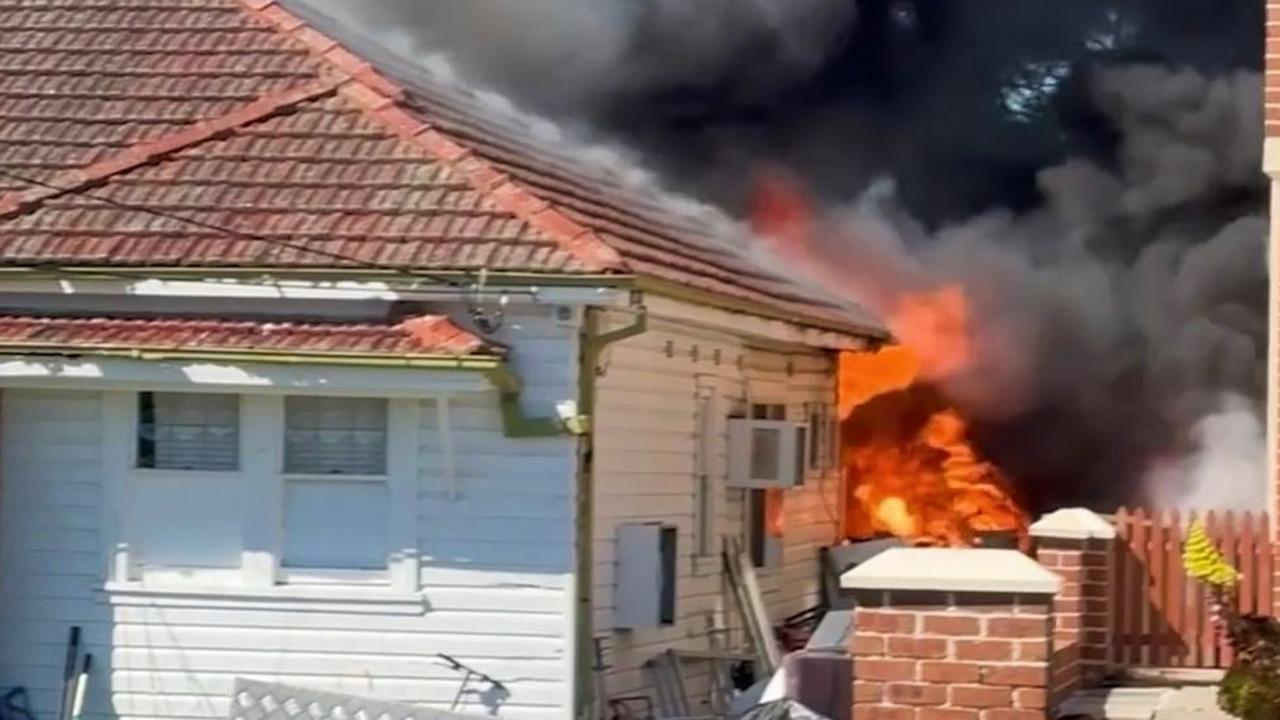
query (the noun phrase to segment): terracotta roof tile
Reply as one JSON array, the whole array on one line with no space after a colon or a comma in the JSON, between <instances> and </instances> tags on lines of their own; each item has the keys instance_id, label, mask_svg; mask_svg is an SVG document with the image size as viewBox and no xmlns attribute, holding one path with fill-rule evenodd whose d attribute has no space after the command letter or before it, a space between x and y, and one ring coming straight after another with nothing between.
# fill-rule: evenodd
<instances>
[{"instance_id":1,"label":"terracotta roof tile","mask_svg":"<svg viewBox=\"0 0 1280 720\"><path fill-rule=\"evenodd\" d=\"M29 184L0 178L0 264L222 267L339 268L374 264L412 270L638 274L771 308L776 312L851 330L878 332L878 323L856 310L777 275L745 252L742 230L721 217L685 211L675 199L636 184L549 138L544 126L445 78L403 64L320 17L299 16L297 3L262 0L0 0L0 146L5 170L78 192L33 191ZM263 114L272 99L327 83L337 93L283 103Z\"/></svg>"},{"instance_id":2,"label":"terracotta roof tile","mask_svg":"<svg viewBox=\"0 0 1280 720\"><path fill-rule=\"evenodd\" d=\"M242 12L234 3L197 0L91 0L35 3L0 0L0 13L5 29L0 38L0 149L7 165L43 179L57 170L90 164L123 147L171 132L193 122L220 116L253 99L316 79L324 70L303 48L279 41L274 30ZM9 151L39 140L40 152L15 155ZM0 177L0 191L27 189Z\"/></svg>"},{"instance_id":3,"label":"terracotta roof tile","mask_svg":"<svg viewBox=\"0 0 1280 720\"><path fill-rule=\"evenodd\" d=\"M141 318L25 316L0 316L0 352L31 351L65 351L72 354L117 349L152 351L246 352L287 354L384 356L388 358L501 355L503 350L463 330L443 316L417 316L395 324L325 323L157 317Z\"/></svg>"}]
</instances>

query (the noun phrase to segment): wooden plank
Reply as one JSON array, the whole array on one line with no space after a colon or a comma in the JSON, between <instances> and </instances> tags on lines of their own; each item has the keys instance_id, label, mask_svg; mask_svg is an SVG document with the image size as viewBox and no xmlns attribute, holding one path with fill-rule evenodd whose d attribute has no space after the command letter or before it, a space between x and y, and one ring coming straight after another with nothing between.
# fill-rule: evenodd
<instances>
[{"instance_id":1,"label":"wooden plank","mask_svg":"<svg viewBox=\"0 0 1280 720\"><path fill-rule=\"evenodd\" d=\"M1259 557L1259 582L1257 587L1258 605L1261 612L1270 615L1274 610L1274 563L1272 539L1272 524L1268 513L1260 513L1260 520L1261 527L1258 535Z\"/></svg>"},{"instance_id":2,"label":"wooden plank","mask_svg":"<svg viewBox=\"0 0 1280 720\"><path fill-rule=\"evenodd\" d=\"M1219 544L1220 550L1226 562L1233 567L1240 568L1239 556L1238 537L1235 512L1227 511L1224 515L1221 540ZM1234 652L1223 633L1215 633L1218 639L1219 657L1219 667L1229 667L1234 659Z\"/></svg>"},{"instance_id":3,"label":"wooden plank","mask_svg":"<svg viewBox=\"0 0 1280 720\"><path fill-rule=\"evenodd\" d=\"M1201 601L1201 588L1198 583L1188 578L1184 569L1183 574L1183 618L1181 618L1181 627L1185 652L1181 666L1186 667L1198 667L1201 662L1201 651L1199 651L1199 624L1204 613ZM1187 513L1187 528L1196 520L1196 510ZM1179 568L1181 568L1181 547L1179 547Z\"/></svg>"},{"instance_id":4,"label":"wooden plank","mask_svg":"<svg viewBox=\"0 0 1280 720\"><path fill-rule=\"evenodd\" d=\"M740 613L758 659L762 674L771 675L781 663L781 652L774 634L753 564L740 548L737 538L727 536L723 557L728 581L738 601Z\"/></svg>"},{"instance_id":5,"label":"wooden plank","mask_svg":"<svg viewBox=\"0 0 1280 720\"><path fill-rule=\"evenodd\" d=\"M1240 560L1241 581L1239 590L1237 607L1240 612L1248 614L1257 612L1257 595L1254 589L1258 582L1258 557L1254 514L1250 512L1243 512L1241 518L1241 525L1239 534Z\"/></svg>"},{"instance_id":6,"label":"wooden plank","mask_svg":"<svg viewBox=\"0 0 1280 720\"><path fill-rule=\"evenodd\" d=\"M1181 562L1182 530L1182 515L1175 509L1169 514L1166 555L1169 574L1165 597L1166 615L1168 625L1166 634L1168 649L1166 657L1170 666L1184 666L1186 659L1186 644L1183 638L1183 632L1186 625L1186 600L1187 578Z\"/></svg>"},{"instance_id":7,"label":"wooden plank","mask_svg":"<svg viewBox=\"0 0 1280 720\"><path fill-rule=\"evenodd\" d=\"M1150 572L1148 551L1148 519L1144 510L1140 508L1135 513L1133 519L1133 531L1130 543L1136 562L1138 573L1133 579L1135 589L1131 607L1134 614L1131 626L1132 637L1137 641L1130 654L1130 664L1137 665L1146 663L1147 658L1146 647L1149 641L1147 635L1150 617L1148 595Z\"/></svg>"},{"instance_id":8,"label":"wooden plank","mask_svg":"<svg viewBox=\"0 0 1280 720\"><path fill-rule=\"evenodd\" d=\"M1125 612L1128 590L1131 586L1128 581L1129 555L1127 546L1129 515L1127 508L1122 507L1116 513L1114 523L1117 533L1116 539L1112 545L1111 577L1108 591L1112 610L1111 615L1112 644L1109 652L1111 666L1124 667L1128 665L1127 617Z\"/></svg>"},{"instance_id":9,"label":"wooden plank","mask_svg":"<svg viewBox=\"0 0 1280 720\"><path fill-rule=\"evenodd\" d=\"M1217 667L1219 662L1216 639L1213 629L1213 624L1207 620L1210 607L1211 599L1202 585L1202 595L1204 599L1205 619L1201 624L1200 645L1203 656L1201 667ZM1204 524L1208 536L1212 541L1218 537L1218 524L1217 515L1211 510L1206 513Z\"/></svg>"},{"instance_id":10,"label":"wooden plank","mask_svg":"<svg viewBox=\"0 0 1280 720\"><path fill-rule=\"evenodd\" d=\"M1164 591L1168 578L1166 543L1166 530L1162 513L1155 511L1151 515L1148 559L1151 569L1151 581L1149 586L1148 599L1149 613L1147 626L1149 634L1149 661L1152 666L1165 666L1167 662L1167 644L1165 640L1167 633L1167 625L1164 598Z\"/></svg>"},{"instance_id":11,"label":"wooden plank","mask_svg":"<svg viewBox=\"0 0 1280 720\"><path fill-rule=\"evenodd\" d=\"M1138 665L1142 662L1142 648L1144 641L1142 637L1146 586L1148 571L1142 549L1145 544L1145 516L1139 508L1130 519L1130 531L1128 541L1131 564L1131 575L1127 578L1130 589L1127 624L1129 647L1127 654L1127 664Z\"/></svg>"}]
</instances>

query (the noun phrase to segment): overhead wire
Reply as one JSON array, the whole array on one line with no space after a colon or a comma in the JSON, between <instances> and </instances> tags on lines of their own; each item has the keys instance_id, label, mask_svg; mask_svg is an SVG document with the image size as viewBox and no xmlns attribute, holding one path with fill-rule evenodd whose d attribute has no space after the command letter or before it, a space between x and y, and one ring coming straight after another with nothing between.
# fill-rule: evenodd
<instances>
[{"instance_id":1,"label":"overhead wire","mask_svg":"<svg viewBox=\"0 0 1280 720\"><path fill-rule=\"evenodd\" d=\"M474 289L475 283L358 258L346 254L313 247L306 244L263 235L140 204L120 201L92 193L85 189L62 186L18 173L6 168L0 168L0 177L4 177L33 186L42 187L59 193L72 195L122 209L139 212L187 224L234 238L259 242L278 247L349 263L366 269L394 273L417 280L426 280L457 288Z\"/></svg>"}]
</instances>

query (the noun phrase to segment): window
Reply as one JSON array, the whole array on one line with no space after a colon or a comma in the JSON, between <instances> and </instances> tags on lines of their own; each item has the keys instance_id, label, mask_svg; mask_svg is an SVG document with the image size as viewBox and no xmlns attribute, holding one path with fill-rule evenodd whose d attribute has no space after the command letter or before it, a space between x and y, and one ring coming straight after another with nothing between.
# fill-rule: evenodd
<instances>
[{"instance_id":1,"label":"window","mask_svg":"<svg viewBox=\"0 0 1280 720\"><path fill-rule=\"evenodd\" d=\"M135 455L133 465L137 469L130 481L129 503L134 515L132 522L135 563L142 569L183 568L230 568L239 565L242 549L243 483L236 471L240 468L240 409L238 396L225 394L142 392L136 395Z\"/></svg>"},{"instance_id":2,"label":"window","mask_svg":"<svg viewBox=\"0 0 1280 720\"><path fill-rule=\"evenodd\" d=\"M776 489L750 489L746 491L743 523L747 550L755 568L773 567L781 559L782 528L781 521L783 491ZM767 458L772 455L774 466L779 460L779 434L767 432L753 437L751 459L753 474L756 469L773 469L776 476L778 468L756 468L756 462L770 462ZM783 421L787 420L787 409L785 404L752 404L750 416L756 420ZM758 456L756 452L757 443L773 445L771 453L767 449ZM805 440L803 434L797 434L798 446L803 448ZM804 453L796 453L797 462L802 463Z\"/></svg>"},{"instance_id":3,"label":"window","mask_svg":"<svg viewBox=\"0 0 1280 720\"><path fill-rule=\"evenodd\" d=\"M786 406L783 404L753 404L751 407L751 419L764 420L784 421L787 419Z\"/></svg>"},{"instance_id":4,"label":"window","mask_svg":"<svg viewBox=\"0 0 1280 720\"><path fill-rule=\"evenodd\" d=\"M342 475L384 475L386 470L387 424L387 404L385 399L366 398L289 397L286 401L285 434L285 472L289 474Z\"/></svg>"},{"instance_id":5,"label":"window","mask_svg":"<svg viewBox=\"0 0 1280 720\"><path fill-rule=\"evenodd\" d=\"M387 473L387 400L372 398L291 397L285 399L284 456L285 483L283 563L286 567L371 570L387 568L389 549L388 517L391 509Z\"/></svg>"},{"instance_id":6,"label":"window","mask_svg":"<svg viewBox=\"0 0 1280 720\"><path fill-rule=\"evenodd\" d=\"M809 440L809 469L817 473L838 467L839 463L840 432L838 416L832 405L825 403L811 403L807 405L810 431Z\"/></svg>"},{"instance_id":7,"label":"window","mask_svg":"<svg viewBox=\"0 0 1280 720\"><path fill-rule=\"evenodd\" d=\"M754 566L759 568L774 567L780 562L784 534L783 517L785 495L782 489L748 489L745 512L746 544Z\"/></svg>"},{"instance_id":8,"label":"window","mask_svg":"<svg viewBox=\"0 0 1280 720\"><path fill-rule=\"evenodd\" d=\"M236 471L239 466L239 399L236 395L188 393L163 393L143 392L138 394L138 412L136 466L146 469L214 471Z\"/></svg>"},{"instance_id":9,"label":"window","mask_svg":"<svg viewBox=\"0 0 1280 720\"><path fill-rule=\"evenodd\" d=\"M389 549L387 528L389 508L389 494L386 482L345 482L288 480L285 491L285 545L283 553L283 565L295 568L379 569L386 568Z\"/></svg>"},{"instance_id":10,"label":"window","mask_svg":"<svg viewBox=\"0 0 1280 720\"><path fill-rule=\"evenodd\" d=\"M367 398L112 391L103 394L104 425L115 438L104 446L104 489L119 512L104 532L112 549L110 576L113 581L151 583L159 588L176 582L203 588L232 583L254 588L313 583L353 583L416 591L420 584L416 521L423 401L410 398ZM435 429L441 449L450 447L448 419L443 397L435 402L443 423Z\"/></svg>"}]
</instances>

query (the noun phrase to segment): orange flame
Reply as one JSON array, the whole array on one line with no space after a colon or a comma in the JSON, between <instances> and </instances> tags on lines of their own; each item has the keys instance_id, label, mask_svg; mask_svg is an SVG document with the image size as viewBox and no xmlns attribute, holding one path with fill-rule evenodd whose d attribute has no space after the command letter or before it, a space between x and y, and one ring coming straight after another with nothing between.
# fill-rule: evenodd
<instances>
[{"instance_id":1,"label":"orange flame","mask_svg":"<svg viewBox=\"0 0 1280 720\"><path fill-rule=\"evenodd\" d=\"M900 377L922 364L907 347L895 346L873 353L845 353L841 355L840 374L843 450L842 455L847 481L845 536L859 539L886 533L910 539L954 545L973 544L978 533L1001 530L1025 533L1027 518L1014 498L1007 478L992 464L982 459L970 442L967 420L934 387L910 382L904 387ZM869 378L888 379L881 392L866 397ZM846 388L854 388L857 395L846 394Z\"/></svg>"},{"instance_id":2,"label":"orange flame","mask_svg":"<svg viewBox=\"0 0 1280 720\"><path fill-rule=\"evenodd\" d=\"M979 532L1012 531L1025 536L1027 518L1016 501L1008 480L996 466L982 459L972 444L966 417L930 384L975 369L969 302L962 287L948 286L926 292L886 294L881 287L870 293L899 343L873 352L845 352L840 355L838 397L842 428L842 456L846 479L845 536L856 539L888 533L923 543L973 544ZM840 269L824 263L814 243L811 205L797 184L786 176L771 172L761 178L753 204L756 232L771 239L786 259L827 279L841 277Z\"/></svg>"}]
</instances>

